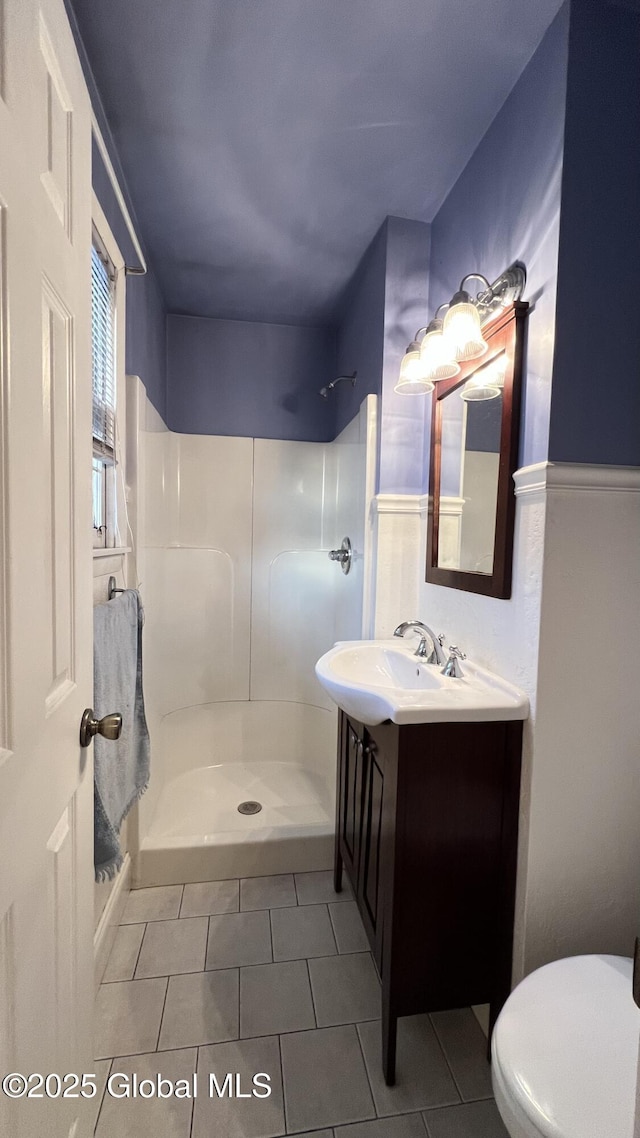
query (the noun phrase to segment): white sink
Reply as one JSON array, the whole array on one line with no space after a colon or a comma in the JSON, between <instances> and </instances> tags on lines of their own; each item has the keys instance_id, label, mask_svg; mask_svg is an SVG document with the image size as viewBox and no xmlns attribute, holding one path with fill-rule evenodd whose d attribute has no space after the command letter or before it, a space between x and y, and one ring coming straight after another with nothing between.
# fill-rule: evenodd
<instances>
[{"instance_id":1,"label":"white sink","mask_svg":"<svg viewBox=\"0 0 640 1138\"><path fill-rule=\"evenodd\" d=\"M415 655L416 639L405 642L397 638L392 640L348 641L338 643L317 662L315 671L320 683L339 707L363 723L374 726L389 719L399 725L429 722L462 721L520 720L528 717L529 703L526 694L505 680L467 660L462 661L463 678L444 677L440 666L428 664Z\"/></svg>"}]
</instances>

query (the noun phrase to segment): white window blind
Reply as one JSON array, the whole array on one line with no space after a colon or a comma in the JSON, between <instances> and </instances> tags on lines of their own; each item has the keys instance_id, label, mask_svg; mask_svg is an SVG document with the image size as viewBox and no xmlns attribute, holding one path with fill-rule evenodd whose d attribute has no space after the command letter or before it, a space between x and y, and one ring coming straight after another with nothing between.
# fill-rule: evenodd
<instances>
[{"instance_id":1,"label":"white window blind","mask_svg":"<svg viewBox=\"0 0 640 1138\"><path fill-rule=\"evenodd\" d=\"M102 456L103 461L113 461L115 454L115 406L116 396L115 381L114 336L115 296L114 281L107 265L94 245L92 251L92 374L93 396L93 454Z\"/></svg>"}]
</instances>

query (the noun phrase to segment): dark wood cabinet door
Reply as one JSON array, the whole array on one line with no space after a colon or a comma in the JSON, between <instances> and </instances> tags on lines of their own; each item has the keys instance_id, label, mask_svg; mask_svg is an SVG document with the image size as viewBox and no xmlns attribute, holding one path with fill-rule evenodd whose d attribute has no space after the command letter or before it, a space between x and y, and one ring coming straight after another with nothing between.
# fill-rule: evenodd
<instances>
[{"instance_id":1,"label":"dark wood cabinet door","mask_svg":"<svg viewBox=\"0 0 640 1138\"><path fill-rule=\"evenodd\" d=\"M376 759L376 747L372 742L366 740L364 748L364 792L362 834L360 895L374 930L378 916L378 907L381 827L384 777Z\"/></svg>"},{"instance_id":2,"label":"dark wood cabinet door","mask_svg":"<svg viewBox=\"0 0 640 1138\"><path fill-rule=\"evenodd\" d=\"M363 730L345 718L343 722L339 795L339 833L341 853L353 886L357 890L361 838L363 757L364 750Z\"/></svg>"}]
</instances>

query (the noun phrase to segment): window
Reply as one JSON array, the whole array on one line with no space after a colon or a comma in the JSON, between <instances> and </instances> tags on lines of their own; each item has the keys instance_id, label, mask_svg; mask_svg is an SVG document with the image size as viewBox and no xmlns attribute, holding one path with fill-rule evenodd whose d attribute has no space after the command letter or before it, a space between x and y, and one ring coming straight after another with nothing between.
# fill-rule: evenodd
<instances>
[{"instance_id":1,"label":"window","mask_svg":"<svg viewBox=\"0 0 640 1138\"><path fill-rule=\"evenodd\" d=\"M94 546L111 546L115 544L115 497L116 427L115 270L95 240L92 249L92 308L93 468L92 474Z\"/></svg>"}]
</instances>

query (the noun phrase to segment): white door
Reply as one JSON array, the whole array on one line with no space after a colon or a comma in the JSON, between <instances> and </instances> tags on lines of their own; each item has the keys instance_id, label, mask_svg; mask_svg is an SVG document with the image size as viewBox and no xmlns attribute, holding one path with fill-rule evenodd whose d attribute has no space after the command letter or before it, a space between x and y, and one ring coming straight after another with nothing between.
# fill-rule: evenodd
<instances>
[{"instance_id":1,"label":"white door","mask_svg":"<svg viewBox=\"0 0 640 1138\"><path fill-rule=\"evenodd\" d=\"M92 694L91 531L90 494L91 443L90 292L90 113L88 96L61 0L0 0L0 439L1 443L0 648L0 1074L91 1073L92 941L92 756L79 748L79 723ZM82 1138L86 1135L86 1102L81 1098L25 1097L13 1102L0 1090L0 1133L14 1138Z\"/></svg>"}]
</instances>

